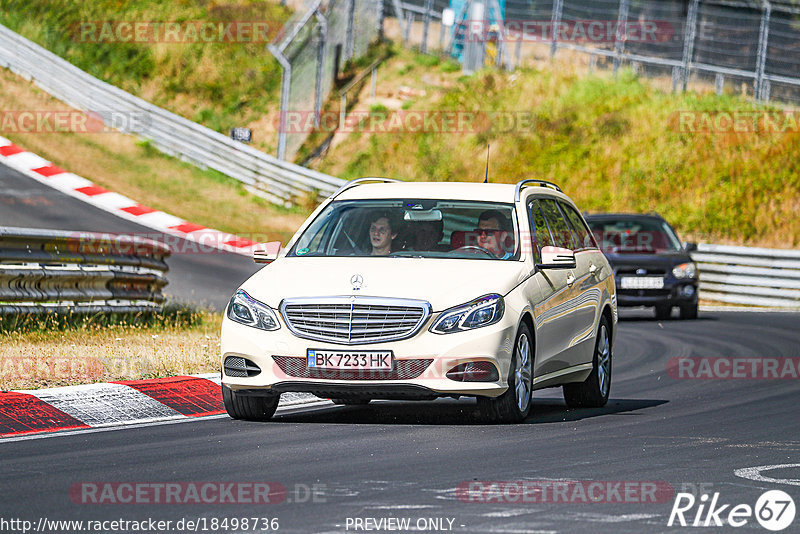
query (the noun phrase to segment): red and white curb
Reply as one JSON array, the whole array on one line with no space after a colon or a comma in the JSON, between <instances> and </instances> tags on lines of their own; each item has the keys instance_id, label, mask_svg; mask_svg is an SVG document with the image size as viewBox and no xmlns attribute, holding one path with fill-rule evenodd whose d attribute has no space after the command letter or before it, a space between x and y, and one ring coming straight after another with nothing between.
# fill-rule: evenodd
<instances>
[{"instance_id":1,"label":"red and white curb","mask_svg":"<svg viewBox=\"0 0 800 534\"><path fill-rule=\"evenodd\" d=\"M124 381L22 391L10 391L0 392L0 438L6 438L39 433L121 426L145 423L161 422L224 414L219 374L204 374L133 381ZM288 393L281 396L280 408L327 402L308 394L294 394Z\"/></svg>"},{"instance_id":2,"label":"red and white curb","mask_svg":"<svg viewBox=\"0 0 800 534\"><path fill-rule=\"evenodd\" d=\"M250 256L257 243L253 241L186 221L177 217L141 204L120 194L109 191L79 176L62 169L41 157L16 145L6 138L0 137L0 162L24 174L37 181L112 214L165 234L176 236L194 243L203 248L210 248Z\"/></svg>"}]
</instances>

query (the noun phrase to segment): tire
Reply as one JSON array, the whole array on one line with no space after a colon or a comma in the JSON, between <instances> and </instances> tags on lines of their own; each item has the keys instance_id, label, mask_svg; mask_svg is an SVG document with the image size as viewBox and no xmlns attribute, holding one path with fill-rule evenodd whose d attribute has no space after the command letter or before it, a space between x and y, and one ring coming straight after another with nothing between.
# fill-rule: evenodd
<instances>
[{"instance_id":1,"label":"tire","mask_svg":"<svg viewBox=\"0 0 800 534\"><path fill-rule=\"evenodd\" d=\"M533 356L532 336L529 327L522 322L517 334L509 371L508 388L503 394L495 398L477 397L478 410L482 418L491 422L502 423L515 423L523 421L530 414L532 399Z\"/></svg>"},{"instance_id":2,"label":"tire","mask_svg":"<svg viewBox=\"0 0 800 534\"><path fill-rule=\"evenodd\" d=\"M563 388L564 399L569 408L590 407L598 408L606 405L610 393L612 370L612 358L613 350L609 324L607 318L603 317L600 322L594 350L592 371L585 381L581 383L565 384Z\"/></svg>"},{"instance_id":3,"label":"tire","mask_svg":"<svg viewBox=\"0 0 800 534\"><path fill-rule=\"evenodd\" d=\"M253 421L265 421L270 419L274 414L278 406L280 395L273 395L261 397L247 396L238 395L226 386L222 386L222 395L225 408L229 416L234 419Z\"/></svg>"},{"instance_id":4,"label":"tire","mask_svg":"<svg viewBox=\"0 0 800 534\"><path fill-rule=\"evenodd\" d=\"M672 310L672 306L666 305L655 305L655 318L658 320L666 320L670 318Z\"/></svg>"},{"instance_id":5,"label":"tire","mask_svg":"<svg viewBox=\"0 0 800 534\"><path fill-rule=\"evenodd\" d=\"M697 319L698 315L698 303L696 302L692 304L684 305L680 306L680 318L683 320L692 320Z\"/></svg>"},{"instance_id":6,"label":"tire","mask_svg":"<svg viewBox=\"0 0 800 534\"><path fill-rule=\"evenodd\" d=\"M372 399L365 399L357 398L349 399L334 398L330 399L336 405L361 406L366 405L370 403Z\"/></svg>"}]
</instances>

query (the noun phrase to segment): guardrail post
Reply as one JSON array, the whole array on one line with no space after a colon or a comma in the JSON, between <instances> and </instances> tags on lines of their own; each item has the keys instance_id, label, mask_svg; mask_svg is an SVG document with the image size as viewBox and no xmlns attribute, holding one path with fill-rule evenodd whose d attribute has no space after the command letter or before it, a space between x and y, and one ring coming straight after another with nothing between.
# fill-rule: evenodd
<instances>
[{"instance_id":1,"label":"guardrail post","mask_svg":"<svg viewBox=\"0 0 800 534\"><path fill-rule=\"evenodd\" d=\"M724 86L724 75L718 72L715 76L715 90L717 95L721 95L723 94Z\"/></svg>"},{"instance_id":2,"label":"guardrail post","mask_svg":"<svg viewBox=\"0 0 800 534\"><path fill-rule=\"evenodd\" d=\"M622 56L624 52L625 42L627 39L627 30L626 26L628 17L629 7L629 0L620 0L616 31L615 32L615 40L613 68L613 74L616 76L622 60Z\"/></svg>"},{"instance_id":3,"label":"guardrail post","mask_svg":"<svg viewBox=\"0 0 800 534\"><path fill-rule=\"evenodd\" d=\"M697 16L699 0L691 0L689 6L685 28L684 43L682 63L681 83L682 91L686 91L688 85L690 65L694 54L694 48L697 30Z\"/></svg>"},{"instance_id":4,"label":"guardrail post","mask_svg":"<svg viewBox=\"0 0 800 534\"><path fill-rule=\"evenodd\" d=\"M561 23L563 6L563 0L554 0L551 22L551 41L550 58L552 59L556 54L558 47L558 28Z\"/></svg>"},{"instance_id":5,"label":"guardrail post","mask_svg":"<svg viewBox=\"0 0 800 534\"><path fill-rule=\"evenodd\" d=\"M757 101L764 101L769 100L768 91L765 91L765 70L768 51L769 27L771 16L771 3L767 0L762 0L763 6L759 36L758 54L757 59L755 94Z\"/></svg>"}]
</instances>

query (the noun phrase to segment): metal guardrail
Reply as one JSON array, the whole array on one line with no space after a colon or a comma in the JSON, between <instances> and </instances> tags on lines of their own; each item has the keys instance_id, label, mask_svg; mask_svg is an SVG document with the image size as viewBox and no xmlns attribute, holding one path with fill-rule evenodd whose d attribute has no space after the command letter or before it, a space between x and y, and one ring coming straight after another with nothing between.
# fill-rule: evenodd
<instances>
[{"instance_id":1,"label":"metal guardrail","mask_svg":"<svg viewBox=\"0 0 800 534\"><path fill-rule=\"evenodd\" d=\"M163 244L133 236L4 227L0 227L0 314L19 313L69 312L76 313L108 312L127 313L161 310L165 299L161 292L167 281L165 275L168 270L165 260L170 254L169 248Z\"/></svg>"},{"instance_id":2,"label":"metal guardrail","mask_svg":"<svg viewBox=\"0 0 800 534\"><path fill-rule=\"evenodd\" d=\"M691 254L693 260L697 262L700 274L700 298L729 303L794 308L800 308L800 251L792 250L745 247L708 244L700 244L697 251Z\"/></svg>"},{"instance_id":3,"label":"metal guardrail","mask_svg":"<svg viewBox=\"0 0 800 534\"><path fill-rule=\"evenodd\" d=\"M33 81L46 92L78 109L98 112L106 121L106 125L149 140L162 151L205 168L211 168L247 184L271 200L285 203L315 191L326 197L343 184L343 180L288 162L280 160L221 134L156 106L92 76L38 45L0 25L0 65L25 78ZM135 129L127 129L111 122L105 112L139 117Z\"/></svg>"}]
</instances>

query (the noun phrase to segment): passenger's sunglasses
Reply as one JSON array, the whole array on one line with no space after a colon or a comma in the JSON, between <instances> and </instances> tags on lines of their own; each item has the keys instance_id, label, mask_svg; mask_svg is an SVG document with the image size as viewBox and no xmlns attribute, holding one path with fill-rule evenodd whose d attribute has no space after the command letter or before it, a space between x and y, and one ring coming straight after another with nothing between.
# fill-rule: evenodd
<instances>
[{"instance_id":1,"label":"passenger's sunglasses","mask_svg":"<svg viewBox=\"0 0 800 534\"><path fill-rule=\"evenodd\" d=\"M477 229L477 228L473 230L473 232L482 237L484 237L488 235L493 235L497 232L499 232L502 230L492 229Z\"/></svg>"}]
</instances>

